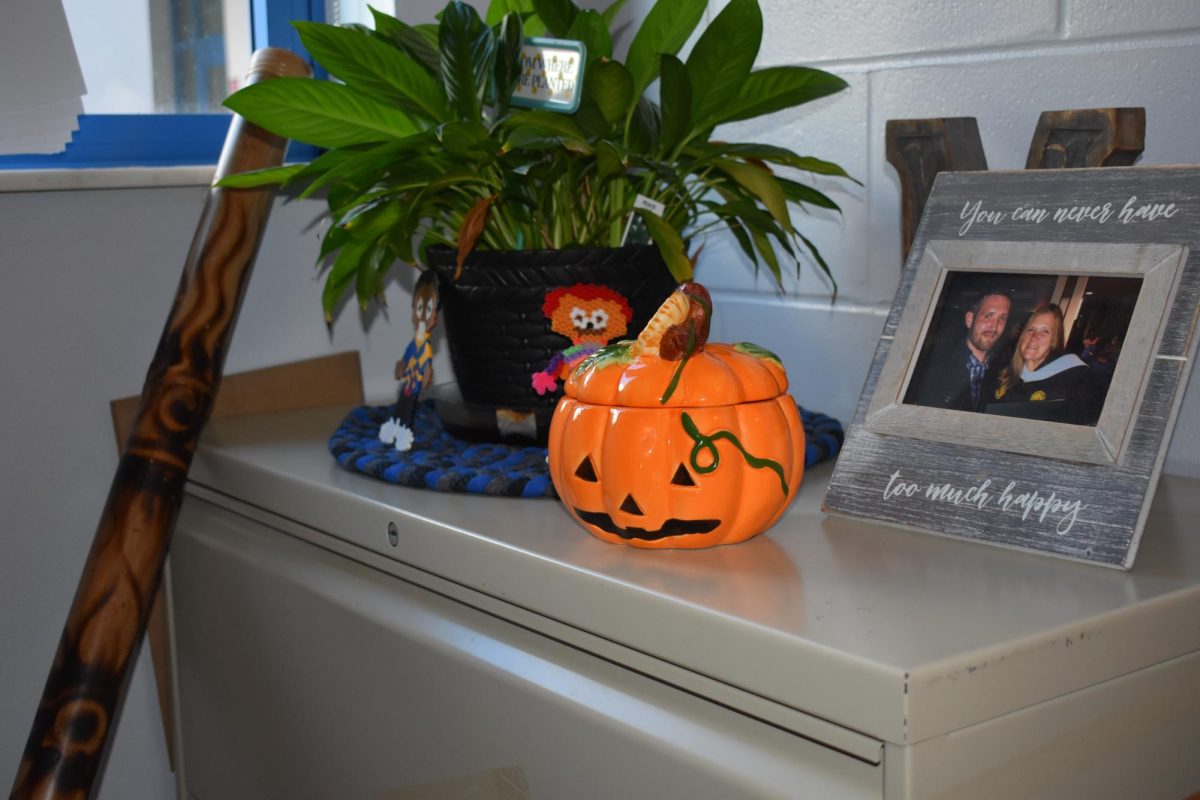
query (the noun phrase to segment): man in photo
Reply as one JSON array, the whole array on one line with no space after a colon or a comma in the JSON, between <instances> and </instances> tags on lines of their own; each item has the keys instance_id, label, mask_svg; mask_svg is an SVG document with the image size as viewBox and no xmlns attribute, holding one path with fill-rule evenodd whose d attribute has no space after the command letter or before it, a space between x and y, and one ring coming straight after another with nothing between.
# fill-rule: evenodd
<instances>
[{"instance_id":1,"label":"man in photo","mask_svg":"<svg viewBox=\"0 0 1200 800\"><path fill-rule=\"evenodd\" d=\"M908 392L906 402L918 405L966 411L981 412L994 391L1000 364L997 355L1007 341L1007 325L1012 306L1010 298L1004 293L989 291L982 295L964 315L966 333L951 346L944 346L933 351L921 366Z\"/></svg>"}]
</instances>

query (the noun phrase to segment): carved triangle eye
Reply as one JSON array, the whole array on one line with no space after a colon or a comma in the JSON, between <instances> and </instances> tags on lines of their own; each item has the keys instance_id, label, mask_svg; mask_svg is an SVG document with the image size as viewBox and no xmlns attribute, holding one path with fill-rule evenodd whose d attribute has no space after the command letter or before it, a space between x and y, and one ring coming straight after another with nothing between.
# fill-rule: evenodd
<instances>
[{"instance_id":1,"label":"carved triangle eye","mask_svg":"<svg viewBox=\"0 0 1200 800\"><path fill-rule=\"evenodd\" d=\"M630 514L640 516L644 514L632 496L628 494L624 501L620 507L620 510Z\"/></svg>"},{"instance_id":2,"label":"carved triangle eye","mask_svg":"<svg viewBox=\"0 0 1200 800\"><path fill-rule=\"evenodd\" d=\"M681 463L675 473L671 481L672 485L685 486L697 486L687 469Z\"/></svg>"},{"instance_id":3,"label":"carved triangle eye","mask_svg":"<svg viewBox=\"0 0 1200 800\"><path fill-rule=\"evenodd\" d=\"M575 476L587 482L598 482L598 478L595 471L590 457L585 456L584 460L580 463L575 472Z\"/></svg>"}]
</instances>

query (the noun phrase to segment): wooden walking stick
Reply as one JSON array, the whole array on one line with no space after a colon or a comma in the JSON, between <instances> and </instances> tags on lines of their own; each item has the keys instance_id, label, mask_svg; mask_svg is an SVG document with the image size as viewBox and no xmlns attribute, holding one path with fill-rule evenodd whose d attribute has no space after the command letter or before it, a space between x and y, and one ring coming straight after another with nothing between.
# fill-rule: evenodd
<instances>
[{"instance_id":1,"label":"wooden walking stick","mask_svg":"<svg viewBox=\"0 0 1200 800\"><path fill-rule=\"evenodd\" d=\"M138 414L120 459L31 730L11 796L16 799L83 798L93 795L134 660L160 580L170 537L194 451L216 394L232 329L257 248L274 199L273 188L210 190L164 331L148 371ZM233 116L215 177L282 164L286 141ZM311 73L305 61L289 51L269 48L256 52L248 76L248 83L278 77L305 77Z\"/></svg>"}]
</instances>

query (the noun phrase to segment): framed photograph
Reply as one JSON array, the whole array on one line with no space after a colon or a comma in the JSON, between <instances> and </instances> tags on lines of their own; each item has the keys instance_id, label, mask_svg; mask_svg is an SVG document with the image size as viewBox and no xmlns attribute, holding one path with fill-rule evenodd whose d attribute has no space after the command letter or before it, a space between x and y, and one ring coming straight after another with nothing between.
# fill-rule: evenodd
<instances>
[{"instance_id":1,"label":"framed photograph","mask_svg":"<svg viewBox=\"0 0 1200 800\"><path fill-rule=\"evenodd\" d=\"M1200 276L1200 168L1146 168L939 174L825 499L826 511L1122 568L1131 567L1196 347L1195 334Z\"/></svg>"}]
</instances>

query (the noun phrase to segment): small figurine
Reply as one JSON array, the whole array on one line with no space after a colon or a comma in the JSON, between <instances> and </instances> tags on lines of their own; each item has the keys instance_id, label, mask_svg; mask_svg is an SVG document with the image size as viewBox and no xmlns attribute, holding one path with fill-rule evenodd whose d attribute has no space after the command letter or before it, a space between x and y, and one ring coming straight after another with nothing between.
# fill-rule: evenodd
<instances>
[{"instance_id":1,"label":"small figurine","mask_svg":"<svg viewBox=\"0 0 1200 800\"><path fill-rule=\"evenodd\" d=\"M432 332L437 322L440 303L438 286L436 276L430 272L423 272L414 287L412 305L413 338L406 348L402 357L395 365L395 377L399 382L396 416L382 424L378 437L385 443L394 445L397 450L406 451L412 447L414 437L412 429L413 419L420 392L432 382Z\"/></svg>"},{"instance_id":2,"label":"small figurine","mask_svg":"<svg viewBox=\"0 0 1200 800\"><path fill-rule=\"evenodd\" d=\"M609 342L624 335L633 316L632 308L626 298L606 286L589 284L576 284L569 287L559 287L547 293L543 305L543 312L551 321L552 330L570 339L573 344L554 356L545 369L532 375L532 385L539 395L557 389L557 380L565 378L577 363Z\"/></svg>"}]
</instances>

